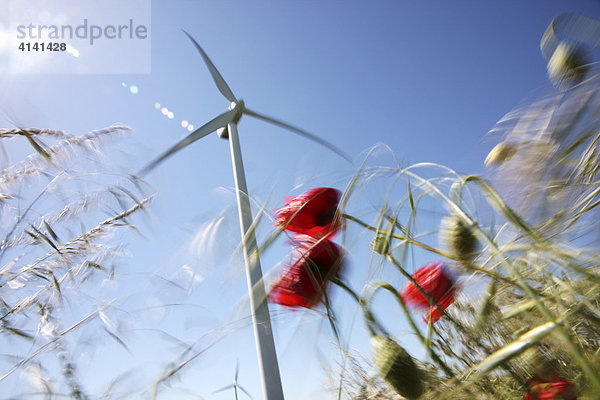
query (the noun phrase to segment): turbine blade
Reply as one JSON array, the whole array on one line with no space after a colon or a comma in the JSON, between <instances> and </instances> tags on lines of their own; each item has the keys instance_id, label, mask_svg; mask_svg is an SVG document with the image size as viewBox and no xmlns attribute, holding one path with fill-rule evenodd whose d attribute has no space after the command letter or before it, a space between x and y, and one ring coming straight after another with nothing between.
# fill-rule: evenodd
<instances>
[{"instance_id":1,"label":"turbine blade","mask_svg":"<svg viewBox=\"0 0 600 400\"><path fill-rule=\"evenodd\" d=\"M313 141L318 143L327 148L333 151L348 161L352 162L351 158L344 152L334 145L327 141L319 137L308 132L286 123L245 108L244 113L257 118L276 125L289 130L295 133L305 137Z\"/></svg>"},{"instance_id":2,"label":"turbine blade","mask_svg":"<svg viewBox=\"0 0 600 400\"><path fill-rule=\"evenodd\" d=\"M235 379L234 379L237 384L238 375L239 371L239 359L236 363Z\"/></svg>"},{"instance_id":3,"label":"turbine blade","mask_svg":"<svg viewBox=\"0 0 600 400\"><path fill-rule=\"evenodd\" d=\"M226 98L231 102L235 102L236 98L232 91L224 79L210 59L201 47L190 34L183 30L183 31L193 43L196 47L200 53L211 74L214 81L217 87L222 94Z\"/></svg>"},{"instance_id":4,"label":"turbine blade","mask_svg":"<svg viewBox=\"0 0 600 400\"><path fill-rule=\"evenodd\" d=\"M232 388L234 388L234 385L229 385L227 386L226 386L213 392L213 394L225 391L226 390Z\"/></svg>"},{"instance_id":5,"label":"turbine blade","mask_svg":"<svg viewBox=\"0 0 600 400\"><path fill-rule=\"evenodd\" d=\"M240 385L237 385L237 387L241 390L251 399L253 399L253 398L249 392Z\"/></svg>"},{"instance_id":6,"label":"turbine blade","mask_svg":"<svg viewBox=\"0 0 600 400\"><path fill-rule=\"evenodd\" d=\"M231 122L237 111L235 110L230 110L218 116L193 132L164 153L141 170L138 175L141 177L145 175L153 169L159 164L171 155L192 143L198 140Z\"/></svg>"}]
</instances>

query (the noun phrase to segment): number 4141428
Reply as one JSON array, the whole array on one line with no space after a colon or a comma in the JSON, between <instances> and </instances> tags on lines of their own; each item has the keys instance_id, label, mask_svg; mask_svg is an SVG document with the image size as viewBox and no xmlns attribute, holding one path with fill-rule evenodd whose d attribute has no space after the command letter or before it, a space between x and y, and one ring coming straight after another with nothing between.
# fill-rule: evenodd
<instances>
[{"instance_id":1,"label":"number 4141428","mask_svg":"<svg viewBox=\"0 0 600 400\"><path fill-rule=\"evenodd\" d=\"M25 43L26 42L21 42L18 49L22 51L66 51L66 43L48 42L47 43L43 42L32 42L34 43L29 42Z\"/></svg>"}]
</instances>

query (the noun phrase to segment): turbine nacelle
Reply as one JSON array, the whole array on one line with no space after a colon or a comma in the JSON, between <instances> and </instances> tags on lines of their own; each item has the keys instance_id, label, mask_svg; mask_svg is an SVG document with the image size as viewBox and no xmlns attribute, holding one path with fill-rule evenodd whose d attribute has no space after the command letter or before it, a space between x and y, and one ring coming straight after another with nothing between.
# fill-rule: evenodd
<instances>
[{"instance_id":1,"label":"turbine nacelle","mask_svg":"<svg viewBox=\"0 0 600 400\"><path fill-rule=\"evenodd\" d=\"M219 138L227 140L229 139L229 134L228 127L227 126L217 129L217 134Z\"/></svg>"}]
</instances>

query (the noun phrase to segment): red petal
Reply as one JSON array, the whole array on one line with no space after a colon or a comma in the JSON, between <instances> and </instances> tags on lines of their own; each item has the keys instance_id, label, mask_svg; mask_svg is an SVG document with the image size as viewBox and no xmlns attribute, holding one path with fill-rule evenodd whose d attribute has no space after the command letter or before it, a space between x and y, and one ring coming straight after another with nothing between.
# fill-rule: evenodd
<instances>
[{"instance_id":1,"label":"red petal","mask_svg":"<svg viewBox=\"0 0 600 400\"><path fill-rule=\"evenodd\" d=\"M339 197L339 191L332 188L322 187L320 188L314 188L294 198L286 197L286 204L275 211L276 224L290 231L309 235L313 237L329 237L335 234L340 227L340 223L339 218L335 218Z\"/></svg>"},{"instance_id":2,"label":"red petal","mask_svg":"<svg viewBox=\"0 0 600 400\"><path fill-rule=\"evenodd\" d=\"M573 384L566 378L558 376L558 373L551 377L546 379L533 378L528 382L529 390L523 395L523 400L576 400L576 396L572 388Z\"/></svg>"},{"instance_id":3,"label":"red petal","mask_svg":"<svg viewBox=\"0 0 600 400\"><path fill-rule=\"evenodd\" d=\"M450 306L454 301L454 296L449 296L438 302L438 306L435 306L429 311L428 315L423 319L427 323L430 317L433 323L437 322L443 315L439 308L444 310Z\"/></svg>"},{"instance_id":4,"label":"red petal","mask_svg":"<svg viewBox=\"0 0 600 400\"><path fill-rule=\"evenodd\" d=\"M438 261L422 267L411 276L423 290L433 298L437 304L427 315L426 320L430 319L435 322L443 315L439 308L444 310L454 302L456 293L455 283L454 280L448 272L444 262ZM400 296L406 304L414 308L421 309L431 309L431 305L428 299L417 286L412 281L408 281L401 291Z\"/></svg>"},{"instance_id":5,"label":"red petal","mask_svg":"<svg viewBox=\"0 0 600 400\"><path fill-rule=\"evenodd\" d=\"M337 275L341 266L341 252L335 244L326 239L316 240L307 236L300 235L294 239L295 247L291 264L287 266L285 272L271 290L268 296L269 301L288 307L299 307L312 308L320 302L326 288L328 277L332 275Z\"/></svg>"}]
</instances>

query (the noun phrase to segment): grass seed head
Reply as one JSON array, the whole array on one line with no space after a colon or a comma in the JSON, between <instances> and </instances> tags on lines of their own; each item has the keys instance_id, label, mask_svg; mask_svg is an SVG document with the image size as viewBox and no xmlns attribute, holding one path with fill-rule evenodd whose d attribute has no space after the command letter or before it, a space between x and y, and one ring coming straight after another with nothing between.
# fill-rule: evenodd
<instances>
[{"instance_id":1,"label":"grass seed head","mask_svg":"<svg viewBox=\"0 0 600 400\"><path fill-rule=\"evenodd\" d=\"M566 89L581 82L585 77L589 69L589 62L581 46L577 46L567 42L560 42L556 48L552 56L548 62L547 67L548 75L555 86L562 89Z\"/></svg>"},{"instance_id":2,"label":"grass seed head","mask_svg":"<svg viewBox=\"0 0 600 400\"><path fill-rule=\"evenodd\" d=\"M517 145L505 142L501 142L494 147L490 152L484 162L484 166L488 167L492 165L498 165L510 160L515 154L518 148Z\"/></svg>"},{"instance_id":3,"label":"grass seed head","mask_svg":"<svg viewBox=\"0 0 600 400\"><path fill-rule=\"evenodd\" d=\"M371 248L374 252L383 255L389 254L388 253L390 249L390 239L384 236L376 236L371 242Z\"/></svg>"}]
</instances>

